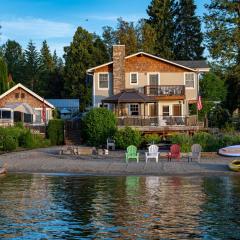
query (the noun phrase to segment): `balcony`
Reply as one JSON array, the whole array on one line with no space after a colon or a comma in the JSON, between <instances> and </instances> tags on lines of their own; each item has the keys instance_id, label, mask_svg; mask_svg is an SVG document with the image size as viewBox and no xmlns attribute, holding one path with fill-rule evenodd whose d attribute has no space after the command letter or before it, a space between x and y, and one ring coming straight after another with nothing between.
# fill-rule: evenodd
<instances>
[{"instance_id":1,"label":"balcony","mask_svg":"<svg viewBox=\"0 0 240 240\"><path fill-rule=\"evenodd\" d=\"M157 98L155 99L184 99L185 97L185 86L183 85L167 85L161 86L163 85L146 85L148 86L144 86L143 91L144 94L148 96L152 96Z\"/></svg>"}]
</instances>

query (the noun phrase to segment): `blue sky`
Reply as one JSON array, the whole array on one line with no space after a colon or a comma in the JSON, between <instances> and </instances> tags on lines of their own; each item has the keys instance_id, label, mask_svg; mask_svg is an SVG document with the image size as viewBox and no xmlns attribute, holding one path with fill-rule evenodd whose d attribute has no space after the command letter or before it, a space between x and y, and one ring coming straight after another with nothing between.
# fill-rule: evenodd
<instances>
[{"instance_id":1,"label":"blue sky","mask_svg":"<svg viewBox=\"0 0 240 240\"><path fill-rule=\"evenodd\" d=\"M8 39L16 40L25 48L30 39L40 48L42 41L46 39L52 51L56 49L59 56L63 55L63 47L69 45L77 26L81 26L85 28L90 32L102 33L102 27L107 25L115 27L117 17L123 17L124 20L136 22L139 18L147 17L146 10L151 1L152 0L1 0L0 17L1 32L0 45L4 43ZM204 4L209 2L211 0L195 0L197 7L197 14L202 17L204 10Z\"/></svg>"}]
</instances>

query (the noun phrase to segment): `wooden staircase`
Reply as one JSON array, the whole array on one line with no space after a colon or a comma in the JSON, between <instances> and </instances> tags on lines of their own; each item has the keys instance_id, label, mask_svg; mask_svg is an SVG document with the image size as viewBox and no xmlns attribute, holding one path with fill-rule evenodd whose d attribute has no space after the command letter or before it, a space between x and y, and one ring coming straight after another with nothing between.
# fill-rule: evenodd
<instances>
[{"instance_id":1,"label":"wooden staircase","mask_svg":"<svg viewBox=\"0 0 240 240\"><path fill-rule=\"evenodd\" d=\"M67 122L66 120L65 125L65 129L64 133L65 137L65 145L78 145L82 144L81 127L81 125L77 122Z\"/></svg>"}]
</instances>

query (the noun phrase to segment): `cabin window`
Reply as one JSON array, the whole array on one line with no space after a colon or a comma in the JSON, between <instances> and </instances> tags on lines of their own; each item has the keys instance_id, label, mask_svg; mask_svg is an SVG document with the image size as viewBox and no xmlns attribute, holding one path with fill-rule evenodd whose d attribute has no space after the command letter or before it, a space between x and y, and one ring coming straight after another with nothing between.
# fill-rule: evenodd
<instances>
[{"instance_id":1,"label":"cabin window","mask_svg":"<svg viewBox=\"0 0 240 240\"><path fill-rule=\"evenodd\" d=\"M170 110L169 106L163 106L162 109L163 116L169 116L170 114Z\"/></svg>"},{"instance_id":2,"label":"cabin window","mask_svg":"<svg viewBox=\"0 0 240 240\"><path fill-rule=\"evenodd\" d=\"M138 73L130 73L130 84L135 85L139 84L138 83Z\"/></svg>"},{"instance_id":3,"label":"cabin window","mask_svg":"<svg viewBox=\"0 0 240 240\"><path fill-rule=\"evenodd\" d=\"M15 98L18 99L19 97L19 93L15 93Z\"/></svg>"},{"instance_id":4,"label":"cabin window","mask_svg":"<svg viewBox=\"0 0 240 240\"><path fill-rule=\"evenodd\" d=\"M135 116L139 115L139 105L137 104L130 104L129 107L129 113L131 116Z\"/></svg>"},{"instance_id":5,"label":"cabin window","mask_svg":"<svg viewBox=\"0 0 240 240\"><path fill-rule=\"evenodd\" d=\"M108 89L109 85L109 74L107 73L100 73L99 76L99 89Z\"/></svg>"},{"instance_id":6,"label":"cabin window","mask_svg":"<svg viewBox=\"0 0 240 240\"><path fill-rule=\"evenodd\" d=\"M188 88L194 88L194 73L185 73L185 86Z\"/></svg>"},{"instance_id":7,"label":"cabin window","mask_svg":"<svg viewBox=\"0 0 240 240\"><path fill-rule=\"evenodd\" d=\"M11 111L3 110L2 111L1 117L2 116L1 118L4 119L11 119Z\"/></svg>"},{"instance_id":8,"label":"cabin window","mask_svg":"<svg viewBox=\"0 0 240 240\"><path fill-rule=\"evenodd\" d=\"M21 97L22 99L25 98L25 93L21 93Z\"/></svg>"},{"instance_id":9,"label":"cabin window","mask_svg":"<svg viewBox=\"0 0 240 240\"><path fill-rule=\"evenodd\" d=\"M153 73L155 74L149 74L149 85L153 85L154 86L159 84L159 74L157 73Z\"/></svg>"},{"instance_id":10,"label":"cabin window","mask_svg":"<svg viewBox=\"0 0 240 240\"><path fill-rule=\"evenodd\" d=\"M35 108L35 122L37 123L41 123L42 119L42 111L40 110L36 110Z\"/></svg>"}]
</instances>

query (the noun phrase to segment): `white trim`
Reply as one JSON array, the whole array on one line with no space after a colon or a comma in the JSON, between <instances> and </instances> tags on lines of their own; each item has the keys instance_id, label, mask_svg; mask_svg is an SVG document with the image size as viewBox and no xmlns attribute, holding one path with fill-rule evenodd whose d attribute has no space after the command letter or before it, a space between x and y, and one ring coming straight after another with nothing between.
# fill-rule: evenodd
<instances>
[{"instance_id":1,"label":"white trim","mask_svg":"<svg viewBox=\"0 0 240 240\"><path fill-rule=\"evenodd\" d=\"M197 70L181 65L171 61L167 60L163 58L158 57L148 53L142 52L137 52L137 53L130 55L124 58L126 59L139 55L145 55L152 58L165 62L166 62L173 65L186 69L191 71L196 72ZM96 69L112 64L113 64L113 61L109 62L108 62L104 64L91 68L87 70L87 73L91 72Z\"/></svg>"},{"instance_id":2,"label":"white trim","mask_svg":"<svg viewBox=\"0 0 240 240\"><path fill-rule=\"evenodd\" d=\"M130 81L130 85L138 85L138 78L139 80L138 76L138 72L130 72L129 75L130 73L129 77ZM137 83L133 83L131 82L132 78L131 79L132 74L136 74L137 76Z\"/></svg>"},{"instance_id":3,"label":"white trim","mask_svg":"<svg viewBox=\"0 0 240 240\"><path fill-rule=\"evenodd\" d=\"M158 74L158 85L160 85L160 73L158 72L148 72L147 75L147 85L150 85L150 75L154 75Z\"/></svg>"},{"instance_id":4,"label":"white trim","mask_svg":"<svg viewBox=\"0 0 240 240\"><path fill-rule=\"evenodd\" d=\"M109 72L99 72L98 75L98 89L101 90L109 90L109 83L110 85L109 81L110 77L109 76ZM100 77L99 79L100 75L101 74L107 74L108 78L108 87L106 88L101 88L100 85Z\"/></svg>"},{"instance_id":5,"label":"white trim","mask_svg":"<svg viewBox=\"0 0 240 240\"><path fill-rule=\"evenodd\" d=\"M195 88L196 84L196 74L191 72L184 72L184 84L186 89L195 89L196 87ZM193 74L194 78L194 87L187 87L186 84L186 75L189 74Z\"/></svg>"},{"instance_id":6,"label":"white trim","mask_svg":"<svg viewBox=\"0 0 240 240\"><path fill-rule=\"evenodd\" d=\"M93 79L93 107L95 107L95 84L96 78L95 80L96 76L97 75L92 75Z\"/></svg>"},{"instance_id":7,"label":"white trim","mask_svg":"<svg viewBox=\"0 0 240 240\"><path fill-rule=\"evenodd\" d=\"M24 86L20 83L17 84L1 95L0 94L0 99L1 99L10 93L18 88L22 88L23 89L30 94L36 98L43 102L44 100L44 103L54 109L56 108L50 103L43 98L38 95L26 87Z\"/></svg>"},{"instance_id":8,"label":"white trim","mask_svg":"<svg viewBox=\"0 0 240 240\"><path fill-rule=\"evenodd\" d=\"M169 115L167 116L171 116L172 114L171 115L172 111L171 105L172 106L171 104L163 104L161 105L162 107L161 112L162 114L160 115L164 116L163 113L163 107L167 107L168 105L169 109Z\"/></svg>"}]
</instances>

